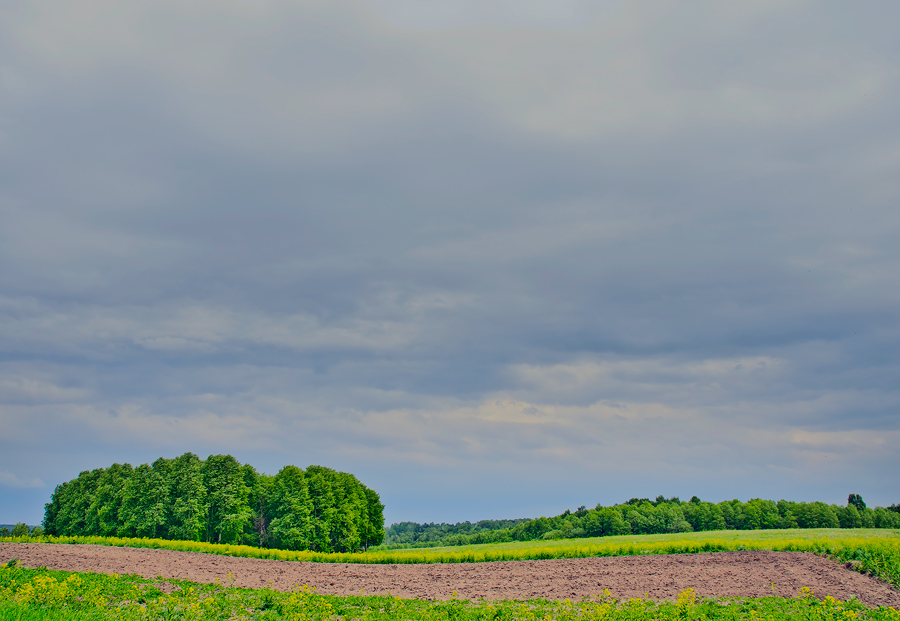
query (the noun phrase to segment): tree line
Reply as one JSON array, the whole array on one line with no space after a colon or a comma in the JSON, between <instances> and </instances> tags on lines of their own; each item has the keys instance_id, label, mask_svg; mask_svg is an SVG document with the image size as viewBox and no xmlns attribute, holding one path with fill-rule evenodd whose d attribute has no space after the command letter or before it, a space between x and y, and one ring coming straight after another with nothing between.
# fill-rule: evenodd
<instances>
[{"instance_id":1,"label":"tree line","mask_svg":"<svg viewBox=\"0 0 900 621\"><path fill-rule=\"evenodd\" d=\"M286 466L273 476L260 473L250 464L240 464L232 455L211 455L205 461L189 452L172 459L160 458L152 463L133 467L128 463L81 472L78 477L57 486L45 508L43 528L46 535L142 537L252 545L292 550L310 550L324 552L347 552L380 544L384 536L383 506L378 494L364 485L353 475L314 465L303 470L295 466Z\"/></svg>"},{"instance_id":2,"label":"tree line","mask_svg":"<svg viewBox=\"0 0 900 621\"><path fill-rule=\"evenodd\" d=\"M485 532L506 530L530 520L527 518L504 520L484 520L473 523L467 521L454 524L440 523L428 523L422 524L407 521L392 524L385 532L385 545L407 544L411 543L440 545L450 537L458 535L470 536Z\"/></svg>"},{"instance_id":3,"label":"tree line","mask_svg":"<svg viewBox=\"0 0 900 621\"><path fill-rule=\"evenodd\" d=\"M26 523L21 522L14 525L4 525L0 526L0 538L11 537L38 537L43 535L43 528L40 526L29 527Z\"/></svg>"},{"instance_id":4,"label":"tree line","mask_svg":"<svg viewBox=\"0 0 900 621\"><path fill-rule=\"evenodd\" d=\"M558 516L502 521L463 522L456 524L419 524L412 522L393 524L386 530L385 545L391 547L425 547L536 540L635 534L651 534L701 531L811 528L900 528L900 505L869 509L859 494L851 494L845 507L821 502L800 502L753 499L743 503L738 499L717 503L705 502L695 496L689 501L682 501L677 497L633 498L625 503L609 506L598 505L593 509L579 508L574 512L567 510Z\"/></svg>"}]
</instances>

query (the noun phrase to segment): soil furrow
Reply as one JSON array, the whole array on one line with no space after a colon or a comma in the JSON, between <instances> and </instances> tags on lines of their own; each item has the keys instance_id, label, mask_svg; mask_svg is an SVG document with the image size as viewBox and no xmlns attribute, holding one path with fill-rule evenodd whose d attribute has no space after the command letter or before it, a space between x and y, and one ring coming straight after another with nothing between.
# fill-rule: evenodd
<instances>
[{"instance_id":1,"label":"soil furrow","mask_svg":"<svg viewBox=\"0 0 900 621\"><path fill-rule=\"evenodd\" d=\"M209 583L217 581L243 587L269 587L285 591L301 585L314 586L319 594L391 594L406 598L449 599L454 591L463 599L582 599L609 589L615 598L648 597L673 601L681 591L692 587L700 597L730 597L795 596L801 587L810 587L820 598L829 595L842 600L855 597L868 606L891 606L900 609L900 591L887 584L828 559L807 552L738 551L702 554L662 555L448 564L392 565L337 564L282 561L221 556L200 553L73 544L0 543L0 562L17 557L22 566L106 573L137 574L147 578L174 578Z\"/></svg>"}]
</instances>

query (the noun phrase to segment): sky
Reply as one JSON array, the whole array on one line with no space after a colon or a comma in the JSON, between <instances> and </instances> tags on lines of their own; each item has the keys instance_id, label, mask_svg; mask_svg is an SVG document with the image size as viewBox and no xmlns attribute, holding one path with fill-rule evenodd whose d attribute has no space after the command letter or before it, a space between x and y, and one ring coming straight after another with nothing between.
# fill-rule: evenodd
<instances>
[{"instance_id":1,"label":"sky","mask_svg":"<svg viewBox=\"0 0 900 621\"><path fill-rule=\"evenodd\" d=\"M352 473L382 496L387 524L534 517L658 494L710 500L765 498L842 503L856 492L872 507L900 502L900 37L900 4L890 1L805 1L343 0L3 0L0 4L0 523L39 523L55 486L93 468L181 455L228 453L270 475L285 465L321 465Z\"/></svg>"}]
</instances>

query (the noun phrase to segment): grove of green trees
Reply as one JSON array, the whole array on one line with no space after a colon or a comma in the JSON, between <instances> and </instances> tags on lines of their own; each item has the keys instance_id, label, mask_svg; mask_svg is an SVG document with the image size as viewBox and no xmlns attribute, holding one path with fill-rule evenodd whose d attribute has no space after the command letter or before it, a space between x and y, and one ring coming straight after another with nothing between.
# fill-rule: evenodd
<instances>
[{"instance_id":1,"label":"grove of green trees","mask_svg":"<svg viewBox=\"0 0 900 621\"><path fill-rule=\"evenodd\" d=\"M363 485L354 475L319 466L309 466L306 470L287 465L273 476L260 473L250 464L240 464L232 455L213 455L204 460L189 452L172 459L160 458L148 465L114 464L110 467L81 472L79 476L56 487L49 503L45 505L44 532L48 535L64 535L138 537L245 544L283 549L345 552L380 544L384 536L383 506L377 493Z\"/></svg>"},{"instance_id":2,"label":"grove of green trees","mask_svg":"<svg viewBox=\"0 0 900 621\"><path fill-rule=\"evenodd\" d=\"M900 506L868 508L858 494L851 494L845 507L819 502L798 502L755 499L745 502L736 499L718 503L704 502L695 496L689 501L659 496L655 500L634 498L625 503L611 506L598 505L593 509L580 508L574 512L566 511L556 517L452 524L419 524L412 522L393 523L386 531L385 545L393 547L423 547L550 539L607 536L611 535L671 533L698 531L810 528L900 528Z\"/></svg>"}]
</instances>

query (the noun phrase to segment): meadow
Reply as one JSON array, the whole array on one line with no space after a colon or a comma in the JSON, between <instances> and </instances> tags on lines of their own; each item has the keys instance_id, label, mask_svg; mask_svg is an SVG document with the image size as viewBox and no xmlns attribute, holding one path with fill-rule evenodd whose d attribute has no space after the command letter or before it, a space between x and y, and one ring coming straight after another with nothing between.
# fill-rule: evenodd
<instances>
[{"instance_id":1,"label":"meadow","mask_svg":"<svg viewBox=\"0 0 900 621\"><path fill-rule=\"evenodd\" d=\"M797 551L831 555L841 560L858 560L873 563L875 558L900 560L900 530L880 529L786 529L751 531L722 531L644 535L630 535L560 540L545 540L462 546L389 550L374 548L366 552L334 553L283 550L240 545L160 539L81 536L52 536L9 538L4 541L103 545L211 553L229 556L297 561L378 564L480 562L652 554L702 553L752 549L782 551ZM886 560L884 574L900 576L900 569Z\"/></svg>"}]
</instances>

